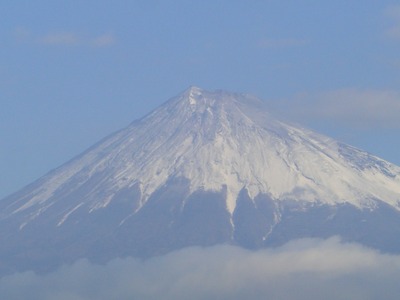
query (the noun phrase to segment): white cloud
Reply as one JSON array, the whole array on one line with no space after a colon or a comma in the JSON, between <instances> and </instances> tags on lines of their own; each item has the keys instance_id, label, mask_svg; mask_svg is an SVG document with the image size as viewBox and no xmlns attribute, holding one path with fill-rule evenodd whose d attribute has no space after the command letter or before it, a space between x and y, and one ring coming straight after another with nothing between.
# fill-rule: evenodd
<instances>
[{"instance_id":1,"label":"white cloud","mask_svg":"<svg viewBox=\"0 0 400 300\"><path fill-rule=\"evenodd\" d=\"M357 126L361 128L400 128L400 92L393 90L365 90L352 88L348 88L313 94L309 93L305 93L296 96L290 99L275 103L270 102L270 106L275 106L275 109L282 112L299 121L307 120L311 118L320 120L338 122L343 122Z\"/></svg>"},{"instance_id":2,"label":"white cloud","mask_svg":"<svg viewBox=\"0 0 400 300\"><path fill-rule=\"evenodd\" d=\"M81 40L77 34L68 32L60 32L56 33L48 34L42 37L38 38L38 40L41 44L50 45L67 45L69 46L73 45L77 45L81 43Z\"/></svg>"},{"instance_id":3,"label":"white cloud","mask_svg":"<svg viewBox=\"0 0 400 300\"><path fill-rule=\"evenodd\" d=\"M385 14L387 18L390 23L390 25L387 29L385 33L387 37L397 40L400 39L400 5L393 5L388 7L387 7L385 11Z\"/></svg>"},{"instance_id":4,"label":"white cloud","mask_svg":"<svg viewBox=\"0 0 400 300\"><path fill-rule=\"evenodd\" d=\"M259 46L263 48L288 48L293 47L304 46L307 42L307 41L303 39L287 38L285 39L263 39L259 42Z\"/></svg>"},{"instance_id":5,"label":"white cloud","mask_svg":"<svg viewBox=\"0 0 400 300\"><path fill-rule=\"evenodd\" d=\"M64 266L56 272L42 276L36 275L30 272L11 275L0 279L0 298L5 299L94 299L98 300L105 299L225 299L296 299L301 300L324 299L328 300L333 299L397 299L400 292L398 281L400 274L400 257L382 254L355 244L342 244L336 237L328 240L302 240L293 242L276 249L263 250L254 252L231 246L219 246L207 248L188 248L163 256L141 261L131 258L114 260L104 266L93 265L83 259L71 266Z\"/></svg>"},{"instance_id":6,"label":"white cloud","mask_svg":"<svg viewBox=\"0 0 400 300\"><path fill-rule=\"evenodd\" d=\"M31 37L31 33L27 28L23 27L18 27L14 29L13 34L15 39L19 42L26 42Z\"/></svg>"},{"instance_id":7,"label":"white cloud","mask_svg":"<svg viewBox=\"0 0 400 300\"><path fill-rule=\"evenodd\" d=\"M400 39L400 25L396 25L398 26L394 26L390 28L386 31L386 35L390 38L395 39L395 40Z\"/></svg>"},{"instance_id":8,"label":"white cloud","mask_svg":"<svg viewBox=\"0 0 400 300\"><path fill-rule=\"evenodd\" d=\"M88 46L101 47L105 47L113 45L116 41L115 37L111 33L107 33L100 35L96 37L89 37L79 36L78 34L65 32L56 33L47 35L37 39L42 44L48 45L75 46Z\"/></svg>"},{"instance_id":9,"label":"white cloud","mask_svg":"<svg viewBox=\"0 0 400 300\"><path fill-rule=\"evenodd\" d=\"M83 35L75 32L54 32L41 35L35 34L26 28L22 27L19 27L14 30L13 34L16 41L20 42L33 43L37 43L42 45L51 46L82 46L103 47L107 47L112 45L116 43L116 39L114 35L110 33L106 33L96 36Z\"/></svg>"},{"instance_id":10,"label":"white cloud","mask_svg":"<svg viewBox=\"0 0 400 300\"><path fill-rule=\"evenodd\" d=\"M104 47L109 46L114 44L116 40L114 36L112 34L108 33L107 33L94 38L90 41L91 44L96 47Z\"/></svg>"}]
</instances>

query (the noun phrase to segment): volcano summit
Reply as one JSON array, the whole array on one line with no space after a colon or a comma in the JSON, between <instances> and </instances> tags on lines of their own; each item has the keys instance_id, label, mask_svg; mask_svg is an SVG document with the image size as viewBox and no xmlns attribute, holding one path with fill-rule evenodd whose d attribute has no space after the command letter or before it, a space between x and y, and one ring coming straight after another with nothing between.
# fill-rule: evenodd
<instances>
[{"instance_id":1,"label":"volcano summit","mask_svg":"<svg viewBox=\"0 0 400 300\"><path fill-rule=\"evenodd\" d=\"M104 139L79 156L56 169L20 191L0 201L0 273L29 269L46 271L62 263L70 263L80 258L87 258L96 262L105 262L113 258L130 256L147 257L161 254L187 246L208 246L223 243L254 249L282 244L294 238L340 236L346 241L353 241L387 252L400 252L400 168L384 160L320 134L276 119L265 110L262 101L251 96L220 91L211 92L192 87L141 119Z\"/></svg>"}]
</instances>

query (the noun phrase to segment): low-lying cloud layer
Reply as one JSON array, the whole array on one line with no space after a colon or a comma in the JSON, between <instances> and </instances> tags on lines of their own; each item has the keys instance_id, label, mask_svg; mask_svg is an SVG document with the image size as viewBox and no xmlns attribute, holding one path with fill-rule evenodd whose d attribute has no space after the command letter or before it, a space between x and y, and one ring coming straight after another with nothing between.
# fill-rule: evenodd
<instances>
[{"instance_id":1,"label":"low-lying cloud layer","mask_svg":"<svg viewBox=\"0 0 400 300\"><path fill-rule=\"evenodd\" d=\"M93 265L85 260L80 261L71 266L64 266L56 272L42 276L29 272L11 275L0 279L0 299L39 299L43 300L124 299L272 299L363 299L397 299L400 292L398 281L400 277L400 257L382 254L355 244L342 244L336 237L328 240L303 240L292 242L280 248L264 250L254 252L231 246L217 246L209 248L189 248L174 252L167 255L142 261L131 258L114 260L104 266Z\"/></svg>"}]
</instances>

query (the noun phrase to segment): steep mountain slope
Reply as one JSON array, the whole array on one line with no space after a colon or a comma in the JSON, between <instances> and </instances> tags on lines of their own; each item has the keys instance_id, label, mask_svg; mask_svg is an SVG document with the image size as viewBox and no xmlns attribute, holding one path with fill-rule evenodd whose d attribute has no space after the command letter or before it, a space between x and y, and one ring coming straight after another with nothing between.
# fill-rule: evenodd
<instances>
[{"instance_id":1,"label":"steep mountain slope","mask_svg":"<svg viewBox=\"0 0 400 300\"><path fill-rule=\"evenodd\" d=\"M312 236L326 237L335 234L387 251L400 252L400 244L390 239L400 234L400 168L369 154L309 130L288 124L276 119L266 112L261 101L253 97L220 91L210 92L192 87L126 128L106 138L81 155L43 177L21 191L0 202L0 257L6 269L23 268L46 269L61 262L71 262L83 256L101 262L117 256L133 255L146 257L190 245L210 245L218 243L229 243L255 248L283 243L293 238Z\"/></svg>"}]
</instances>

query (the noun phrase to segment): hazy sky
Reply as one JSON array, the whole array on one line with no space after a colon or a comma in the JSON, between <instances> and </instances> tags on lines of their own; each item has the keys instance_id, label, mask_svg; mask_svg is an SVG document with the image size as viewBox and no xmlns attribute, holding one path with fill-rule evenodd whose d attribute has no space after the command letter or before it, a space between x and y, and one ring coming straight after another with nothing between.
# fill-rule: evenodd
<instances>
[{"instance_id":1,"label":"hazy sky","mask_svg":"<svg viewBox=\"0 0 400 300\"><path fill-rule=\"evenodd\" d=\"M354 1L249 0L155 1L149 0L133 1L19 1L3 0L0 4L2 15L0 30L0 169L0 198L11 193L73 157L103 137L127 125L191 85L195 85L209 90L220 89L253 94L265 100L272 109L323 133L366 150L383 158L400 165L400 8L397 1L374 0Z\"/></svg>"}]
</instances>

